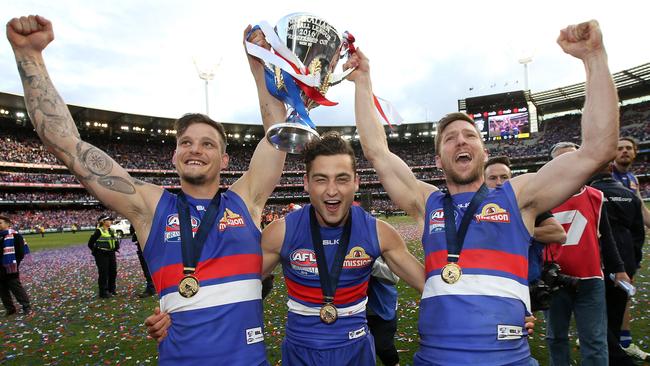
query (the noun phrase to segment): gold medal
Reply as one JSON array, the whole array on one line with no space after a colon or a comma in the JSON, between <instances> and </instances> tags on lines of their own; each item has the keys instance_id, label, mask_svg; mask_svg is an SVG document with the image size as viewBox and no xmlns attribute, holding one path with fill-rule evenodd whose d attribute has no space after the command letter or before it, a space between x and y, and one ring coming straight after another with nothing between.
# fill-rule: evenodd
<instances>
[{"instance_id":1,"label":"gold medal","mask_svg":"<svg viewBox=\"0 0 650 366\"><path fill-rule=\"evenodd\" d=\"M453 284L459 281L462 275L462 270L460 266L455 263L448 263L443 267L441 272L441 276L444 282L448 284Z\"/></svg>"},{"instance_id":2,"label":"gold medal","mask_svg":"<svg viewBox=\"0 0 650 366\"><path fill-rule=\"evenodd\" d=\"M199 290L199 282L197 278L191 275L186 275L179 283L178 292L179 290L180 295L186 298L190 298L197 294Z\"/></svg>"},{"instance_id":3,"label":"gold medal","mask_svg":"<svg viewBox=\"0 0 650 366\"><path fill-rule=\"evenodd\" d=\"M336 321L338 317L338 313L336 307L331 303L326 303L321 307L320 312L320 320L327 324L331 324L335 322Z\"/></svg>"}]
</instances>

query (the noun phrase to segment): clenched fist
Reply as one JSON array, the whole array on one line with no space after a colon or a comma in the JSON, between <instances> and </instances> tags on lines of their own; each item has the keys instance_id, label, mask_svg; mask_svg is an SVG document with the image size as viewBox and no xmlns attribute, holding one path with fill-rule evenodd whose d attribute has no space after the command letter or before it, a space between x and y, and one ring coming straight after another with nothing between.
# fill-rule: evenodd
<instances>
[{"instance_id":1,"label":"clenched fist","mask_svg":"<svg viewBox=\"0 0 650 366\"><path fill-rule=\"evenodd\" d=\"M595 19L575 25L571 25L561 31L559 36L557 42L565 53L569 54L584 61L588 58L595 55L604 54L605 52L602 38L602 34L598 23Z\"/></svg>"},{"instance_id":2,"label":"clenched fist","mask_svg":"<svg viewBox=\"0 0 650 366\"><path fill-rule=\"evenodd\" d=\"M54 38L53 28L51 22L42 16L35 15L31 15L18 18L14 18L8 22L6 27L7 33L7 37L15 53L16 52L22 51L29 52L41 52Z\"/></svg>"}]
</instances>

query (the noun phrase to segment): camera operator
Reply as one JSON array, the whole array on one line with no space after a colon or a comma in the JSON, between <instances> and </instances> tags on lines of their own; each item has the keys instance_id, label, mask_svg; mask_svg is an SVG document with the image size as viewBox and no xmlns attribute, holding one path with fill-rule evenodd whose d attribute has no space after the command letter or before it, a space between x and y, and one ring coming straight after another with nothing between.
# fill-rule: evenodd
<instances>
[{"instance_id":1,"label":"camera operator","mask_svg":"<svg viewBox=\"0 0 650 366\"><path fill-rule=\"evenodd\" d=\"M550 288L541 280L542 268L542 252L545 244L552 243L564 243L566 239L566 233L561 225L553 216L549 211L536 216L534 234L530 244L529 254L528 280L530 289L531 305L532 311L545 310L549 308L550 304ZM485 165L485 182L488 187L492 189L503 185L504 183L512 178L511 165L509 158L506 156L497 156L489 159Z\"/></svg>"},{"instance_id":2,"label":"camera operator","mask_svg":"<svg viewBox=\"0 0 650 366\"><path fill-rule=\"evenodd\" d=\"M618 251L624 264L625 271L632 279L642 259L642 248L645 238L643 216L641 207L642 203L635 193L613 178L611 172L611 167L608 163L596 176L592 177L591 186L603 192L607 215ZM634 365L630 355L619 344L619 340L622 321L629 295L606 276L605 280L608 322L608 338L610 365ZM645 355L632 354L642 359L648 359Z\"/></svg>"},{"instance_id":3,"label":"camera operator","mask_svg":"<svg viewBox=\"0 0 650 366\"><path fill-rule=\"evenodd\" d=\"M568 332L572 312L575 314L582 364L597 365L608 365L607 331L604 278L602 267L604 262L606 273L615 273L617 281L625 280L629 281L611 234L605 211L602 192L590 187L586 186L562 204L551 210L554 215L567 231L567 238L565 244L551 244L545 248L545 264L542 277L545 281L551 281L553 287L558 287L551 295L551 305L545 316L547 323L547 342L552 365L571 365ZM550 155L552 159L563 159L562 154L577 150L578 146L570 142L561 142L552 146Z\"/></svg>"}]
</instances>

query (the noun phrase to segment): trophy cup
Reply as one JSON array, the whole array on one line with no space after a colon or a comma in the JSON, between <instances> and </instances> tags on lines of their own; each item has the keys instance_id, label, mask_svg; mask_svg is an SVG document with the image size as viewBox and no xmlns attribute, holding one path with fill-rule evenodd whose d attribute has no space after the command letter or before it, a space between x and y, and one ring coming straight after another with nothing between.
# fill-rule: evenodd
<instances>
[{"instance_id":1,"label":"trophy cup","mask_svg":"<svg viewBox=\"0 0 650 366\"><path fill-rule=\"evenodd\" d=\"M301 153L308 142L320 138L309 116L309 110L320 105L332 106L337 104L328 100L324 97L329 87L342 81L353 69L335 75L334 71L339 60L352 46L353 39L342 38L335 28L322 18L306 13L293 13L282 18L277 24L274 32L262 29L275 52L282 56L284 51L283 59L288 61L295 73L287 72L287 68L266 61L266 81L269 92L287 105L288 115L285 122L273 125L267 132L266 137L271 144L278 149L290 153ZM295 76L310 77L314 82L310 85L306 84L303 79ZM279 43L273 44L274 36ZM296 62L290 62L290 57Z\"/></svg>"}]
</instances>

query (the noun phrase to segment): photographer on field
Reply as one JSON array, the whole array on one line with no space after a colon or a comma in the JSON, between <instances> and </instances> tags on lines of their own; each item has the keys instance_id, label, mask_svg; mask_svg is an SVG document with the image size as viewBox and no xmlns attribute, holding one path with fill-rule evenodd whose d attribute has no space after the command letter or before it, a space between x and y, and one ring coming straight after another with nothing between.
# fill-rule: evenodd
<instances>
[{"instance_id":1,"label":"photographer on field","mask_svg":"<svg viewBox=\"0 0 650 366\"><path fill-rule=\"evenodd\" d=\"M589 186L583 186L580 190L562 204L551 210L556 219L565 227L567 238L565 244L550 244L545 249L545 270L542 277L553 277L558 285L556 290L551 292L550 309L546 312L547 330L546 338L552 365L571 365L568 332L571 316L575 314L582 364L608 366L607 324L603 264L605 268L605 273L614 273L616 281L629 280L611 234L602 192ZM559 142L552 147L550 154L552 159L556 159L563 154L578 150L578 145L571 142Z\"/></svg>"}]
</instances>

